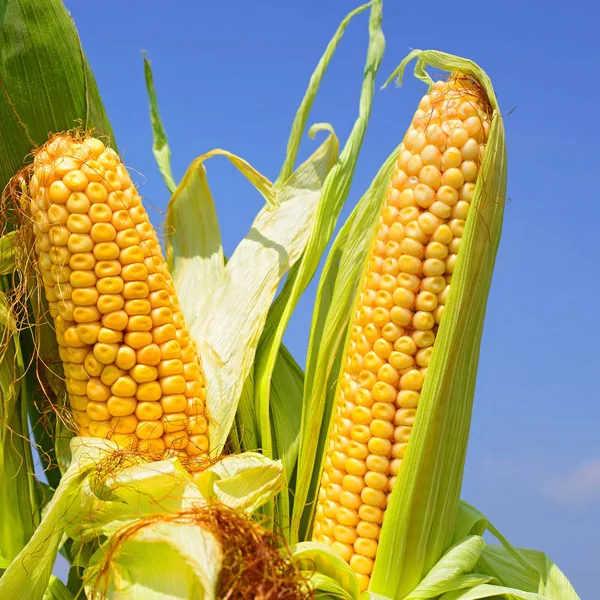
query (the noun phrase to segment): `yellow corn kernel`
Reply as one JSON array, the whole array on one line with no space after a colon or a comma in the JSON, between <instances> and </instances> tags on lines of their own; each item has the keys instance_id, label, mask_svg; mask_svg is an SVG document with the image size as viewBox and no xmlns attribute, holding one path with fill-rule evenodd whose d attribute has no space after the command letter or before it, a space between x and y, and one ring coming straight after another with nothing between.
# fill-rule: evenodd
<instances>
[{"instance_id":1,"label":"yellow corn kernel","mask_svg":"<svg viewBox=\"0 0 600 600\"><path fill-rule=\"evenodd\" d=\"M108 437L112 430L110 421L102 421L90 420L88 427L89 432L93 437L104 438Z\"/></svg>"},{"instance_id":2,"label":"yellow corn kernel","mask_svg":"<svg viewBox=\"0 0 600 600\"><path fill-rule=\"evenodd\" d=\"M122 376L117 379L113 384L110 389L112 395L118 396L133 397L137 390L137 384L132 377L128 376Z\"/></svg>"},{"instance_id":3,"label":"yellow corn kernel","mask_svg":"<svg viewBox=\"0 0 600 600\"><path fill-rule=\"evenodd\" d=\"M86 410L89 417L96 421L104 421L110 418L110 414L107 406L107 402L98 402L90 400L87 404Z\"/></svg>"},{"instance_id":4,"label":"yellow corn kernel","mask_svg":"<svg viewBox=\"0 0 600 600\"><path fill-rule=\"evenodd\" d=\"M163 434L163 439L166 447L175 450L182 450L186 449L189 443L189 439L184 431L177 431L179 432L167 433Z\"/></svg>"},{"instance_id":5,"label":"yellow corn kernel","mask_svg":"<svg viewBox=\"0 0 600 600\"><path fill-rule=\"evenodd\" d=\"M136 354L136 358L137 362L143 365L155 366L159 364L162 358L171 358L162 355L161 350L158 345L151 343L139 349ZM176 342L172 342L177 346L177 351L181 354L181 348Z\"/></svg>"},{"instance_id":6,"label":"yellow corn kernel","mask_svg":"<svg viewBox=\"0 0 600 600\"><path fill-rule=\"evenodd\" d=\"M136 398L141 401L157 401L161 399L161 397L165 398L168 396L162 396L162 391L159 383L155 381L149 381L151 382L140 383L137 389ZM166 412L172 412L171 410Z\"/></svg>"},{"instance_id":7,"label":"yellow corn kernel","mask_svg":"<svg viewBox=\"0 0 600 600\"><path fill-rule=\"evenodd\" d=\"M117 310L104 314L102 317L102 325L107 328L118 331L122 331L126 328L128 321L128 315L122 310Z\"/></svg>"},{"instance_id":8,"label":"yellow corn kernel","mask_svg":"<svg viewBox=\"0 0 600 600\"><path fill-rule=\"evenodd\" d=\"M103 367L100 379L103 384L109 387L121 376L125 375L124 371L119 368L116 365L112 364Z\"/></svg>"},{"instance_id":9,"label":"yellow corn kernel","mask_svg":"<svg viewBox=\"0 0 600 600\"><path fill-rule=\"evenodd\" d=\"M153 340L152 332L139 332L127 332L125 335L124 340L126 344L136 350L141 349L151 344Z\"/></svg>"},{"instance_id":10,"label":"yellow corn kernel","mask_svg":"<svg viewBox=\"0 0 600 600\"><path fill-rule=\"evenodd\" d=\"M123 340L123 333L120 331L116 331L105 327L101 327L98 333L98 342L102 343L111 344L117 344Z\"/></svg>"},{"instance_id":11,"label":"yellow corn kernel","mask_svg":"<svg viewBox=\"0 0 600 600\"><path fill-rule=\"evenodd\" d=\"M136 364L130 371L131 376L136 382L141 383L145 383L154 381L157 379L158 373L157 369L155 367L142 364ZM162 390L166 393L171 393L164 390Z\"/></svg>"},{"instance_id":12,"label":"yellow corn kernel","mask_svg":"<svg viewBox=\"0 0 600 600\"><path fill-rule=\"evenodd\" d=\"M103 384L101 380L96 378L93 378L87 381L86 390L85 392L89 400L100 402L105 402L109 399L111 395L110 388Z\"/></svg>"},{"instance_id":13,"label":"yellow corn kernel","mask_svg":"<svg viewBox=\"0 0 600 600\"><path fill-rule=\"evenodd\" d=\"M171 433L179 431L183 431L187 427L188 418L186 414L182 412L182 413L163 414L161 421L163 425L165 433Z\"/></svg>"},{"instance_id":14,"label":"yellow corn kernel","mask_svg":"<svg viewBox=\"0 0 600 600\"><path fill-rule=\"evenodd\" d=\"M119 433L131 433L135 432L139 421L135 414L126 416L112 417L111 420L111 427L114 432Z\"/></svg>"},{"instance_id":15,"label":"yellow corn kernel","mask_svg":"<svg viewBox=\"0 0 600 600\"><path fill-rule=\"evenodd\" d=\"M152 402L142 401L137 403L135 414L137 418L141 421L154 421L158 420L162 417L163 413L161 405L157 402Z\"/></svg>"},{"instance_id":16,"label":"yellow corn kernel","mask_svg":"<svg viewBox=\"0 0 600 600\"><path fill-rule=\"evenodd\" d=\"M118 350L115 359L115 364L119 369L123 369L125 371L131 369L136 363L136 353L134 349L127 346L121 346Z\"/></svg>"},{"instance_id":17,"label":"yellow corn kernel","mask_svg":"<svg viewBox=\"0 0 600 600\"><path fill-rule=\"evenodd\" d=\"M162 408L165 413L176 413L185 411L189 404L188 399L182 394L178 394L166 395L162 394L162 389L159 393L159 398ZM187 415L200 415L203 413L187 409Z\"/></svg>"},{"instance_id":18,"label":"yellow corn kernel","mask_svg":"<svg viewBox=\"0 0 600 600\"><path fill-rule=\"evenodd\" d=\"M142 440L153 439L159 438L163 436L163 427L161 422L157 420L151 421L139 421L139 422L136 428L136 433L138 437Z\"/></svg>"},{"instance_id":19,"label":"yellow corn kernel","mask_svg":"<svg viewBox=\"0 0 600 600\"><path fill-rule=\"evenodd\" d=\"M121 266L119 262L113 259L114 260L98 260L95 267L95 272L98 277L106 277L117 276L121 271Z\"/></svg>"},{"instance_id":20,"label":"yellow corn kernel","mask_svg":"<svg viewBox=\"0 0 600 600\"><path fill-rule=\"evenodd\" d=\"M148 453L152 457L161 458L165 450L165 445L164 441L160 438L156 438L152 439L140 439L138 446L139 451L143 453Z\"/></svg>"},{"instance_id":21,"label":"yellow corn kernel","mask_svg":"<svg viewBox=\"0 0 600 600\"><path fill-rule=\"evenodd\" d=\"M141 316L148 315L151 311L151 306L149 301L145 299L128 299L125 303L124 309L126 313L130 316Z\"/></svg>"},{"instance_id":22,"label":"yellow corn kernel","mask_svg":"<svg viewBox=\"0 0 600 600\"><path fill-rule=\"evenodd\" d=\"M194 456L207 455L209 448L209 438L205 435L189 435L189 442L186 447L186 451L190 456Z\"/></svg>"},{"instance_id":23,"label":"yellow corn kernel","mask_svg":"<svg viewBox=\"0 0 600 600\"><path fill-rule=\"evenodd\" d=\"M121 416L127 416L133 414L137 406L137 401L133 398L120 397L116 396L111 396L107 402L108 411L110 415L118 417Z\"/></svg>"}]
</instances>

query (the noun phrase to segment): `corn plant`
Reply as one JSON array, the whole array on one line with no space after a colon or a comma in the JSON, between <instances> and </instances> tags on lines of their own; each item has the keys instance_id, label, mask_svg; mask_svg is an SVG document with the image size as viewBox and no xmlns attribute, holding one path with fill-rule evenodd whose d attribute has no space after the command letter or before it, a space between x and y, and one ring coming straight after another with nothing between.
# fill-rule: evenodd
<instances>
[{"instance_id":1,"label":"corn plant","mask_svg":"<svg viewBox=\"0 0 600 600\"><path fill-rule=\"evenodd\" d=\"M560 570L542 553L513 547L480 512L460 499L481 337L506 197L507 160L502 116L491 81L478 64L439 51L411 51L390 78L401 82L408 64L416 60L415 75L428 86L398 147L393 150L344 224L340 222L369 120L384 45L381 0L357 8L342 21L312 75L293 122L281 170L273 182L237 155L220 149L203 152L176 183L149 60L144 62L156 161L170 194L162 249L131 175L123 164L92 73L71 20L60 0L0 0L0 59L0 179L2 191L0 265L0 598L56 599L317 598L360 600L462 600L493 597L529 600L563 600L579 598ZM348 138L341 144L331 124L314 124L307 132L323 139L306 161L296 164L313 102L346 28L367 11L369 36L356 119ZM215 156L226 157L266 201L232 255L225 258L206 163ZM289 319L322 261L304 371L282 343ZM66 583L51 574L59 551L71 564ZM44 467L46 482L34 472L34 455ZM447 73L434 83L427 67ZM486 530L499 541L495 545L483 539Z\"/></svg>"}]
</instances>

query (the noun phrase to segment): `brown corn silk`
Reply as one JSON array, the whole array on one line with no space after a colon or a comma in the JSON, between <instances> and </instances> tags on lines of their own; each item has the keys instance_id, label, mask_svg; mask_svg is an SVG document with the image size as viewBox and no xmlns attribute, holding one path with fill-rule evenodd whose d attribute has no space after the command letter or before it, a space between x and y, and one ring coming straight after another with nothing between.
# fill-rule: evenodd
<instances>
[{"instance_id":1,"label":"brown corn silk","mask_svg":"<svg viewBox=\"0 0 600 600\"><path fill-rule=\"evenodd\" d=\"M265 529L261 524L247 514L218 503L211 502L190 509L147 517L123 528L113 537L108 545L97 575L93 598L105 598L115 575L111 572L118 563L118 556L124 544L146 528L150 528L158 524L171 523L191 527L199 527L213 534L222 546L223 557L215 596L221 600L309 600L314 597L308 580L278 534Z\"/></svg>"},{"instance_id":2,"label":"brown corn silk","mask_svg":"<svg viewBox=\"0 0 600 600\"><path fill-rule=\"evenodd\" d=\"M54 324L70 404L78 435L113 439L121 447L133 447L160 457L166 449L191 457L204 457L209 451L204 377L201 362L188 330L154 229L135 186L117 154L98 139L89 136L60 134L36 151L31 171L27 208L32 221L38 270Z\"/></svg>"},{"instance_id":3,"label":"brown corn silk","mask_svg":"<svg viewBox=\"0 0 600 600\"><path fill-rule=\"evenodd\" d=\"M341 376L319 494L313 536L315 540L329 545L347 561L358 576L361 589L367 589L374 564L384 513L407 447L418 410L420 391L424 382L452 281L452 277L490 126L491 110L484 92L475 81L455 73L448 81L438 81L422 99L401 145L396 166L389 184L366 266L352 322L344 369Z\"/></svg>"}]
</instances>

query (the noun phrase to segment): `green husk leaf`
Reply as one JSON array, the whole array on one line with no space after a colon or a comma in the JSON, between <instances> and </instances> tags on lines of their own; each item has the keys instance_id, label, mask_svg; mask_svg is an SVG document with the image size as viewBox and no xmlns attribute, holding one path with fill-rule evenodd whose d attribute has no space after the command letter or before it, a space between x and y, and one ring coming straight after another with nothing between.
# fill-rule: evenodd
<instances>
[{"instance_id":1,"label":"green husk leaf","mask_svg":"<svg viewBox=\"0 0 600 600\"><path fill-rule=\"evenodd\" d=\"M130 506L133 514L140 515L179 510L202 500L202 496L193 482L191 477L177 459L166 459L160 461L150 462L132 466L121 470L106 479L105 486L110 489L116 498Z\"/></svg>"},{"instance_id":2,"label":"green husk leaf","mask_svg":"<svg viewBox=\"0 0 600 600\"><path fill-rule=\"evenodd\" d=\"M237 448L232 448L233 452L251 451L259 448L257 433L257 426L255 417L254 402L254 385L253 383L254 371L251 367L243 387L235 418L235 426L232 430L232 434L235 430Z\"/></svg>"},{"instance_id":3,"label":"green husk leaf","mask_svg":"<svg viewBox=\"0 0 600 600\"><path fill-rule=\"evenodd\" d=\"M187 171L173 195L168 205L165 227L166 231L166 251L169 268L178 292L179 300L189 325L203 317L204 305L224 278L225 263L218 221L214 203L207 180L205 167L202 161L194 161ZM198 290L203 290L199 295Z\"/></svg>"},{"instance_id":4,"label":"green husk leaf","mask_svg":"<svg viewBox=\"0 0 600 600\"><path fill-rule=\"evenodd\" d=\"M230 456L216 463L197 477L203 478L202 491L176 458L147 463L142 457L118 448L114 442L96 438L74 438L71 443L72 462L44 511L41 523L23 549L10 564L0 580L0 597L18 597L18 589L28 589L28 600L40 600L47 588L58 549L68 535L84 554L83 560L70 552L73 564L87 566L89 550L104 536L111 537L122 532L124 527L142 525L141 530L148 531L129 538L138 550L139 563L130 563L128 552L111 562L112 576L123 582L132 583L134 591L137 579L148 588L148 599L163 585L158 578L144 577L136 569L158 569L153 562L146 562L150 553L155 558L155 550L163 539L166 546L162 560L179 569L181 559L192 568L192 581L205 585L205 597L210 598L215 588L212 584L220 566L220 553L202 532L194 531L187 535L184 528L197 529L181 522L172 522L173 530L163 521L146 528L141 520L163 514L169 516L180 511L191 511L204 505L210 497L222 501L229 507L251 512L280 489L283 479L281 464L257 454ZM90 561L93 567L85 576L88 593L94 587L106 546L102 546ZM186 579L188 571L172 571L171 576ZM206 558L201 553L203 542L208 543ZM136 597L127 595L119 596L113 590L114 598ZM128 590L119 590L121 594L130 594ZM165 586L172 580L165 576ZM197 559L189 559L195 551Z\"/></svg>"},{"instance_id":5,"label":"green husk leaf","mask_svg":"<svg viewBox=\"0 0 600 600\"><path fill-rule=\"evenodd\" d=\"M93 445L88 445L84 448L80 447L76 451L72 465L64 475L52 499L47 506L41 521L26 545L12 561L0 580L0 598L18 598L23 589L27 589L28 600L41 600L48 586L54 564L67 522L64 517L69 506L76 502L86 472L93 468L98 461L99 451Z\"/></svg>"},{"instance_id":6,"label":"green husk leaf","mask_svg":"<svg viewBox=\"0 0 600 600\"><path fill-rule=\"evenodd\" d=\"M43 597L43 600L74 600L74 596L64 583L59 579L56 576L52 575L49 584Z\"/></svg>"},{"instance_id":7,"label":"green husk leaf","mask_svg":"<svg viewBox=\"0 0 600 600\"><path fill-rule=\"evenodd\" d=\"M487 546L480 559L477 566L477 570L483 573L488 573L497 579L502 584L511 587L530 592L539 592L540 574L533 566L529 568L519 560L508 550L505 547L491 544Z\"/></svg>"},{"instance_id":8,"label":"green husk leaf","mask_svg":"<svg viewBox=\"0 0 600 600\"><path fill-rule=\"evenodd\" d=\"M476 568L478 572L492 576L502 585L524 591L541 594L548 600L579 600L579 596L563 573L546 555L539 551L517 548L513 547L506 539L489 521L485 516L472 506L461 500L456 526L455 535L459 535L469 528L479 531L481 536L487 530L500 541L501 545L487 545L479 558Z\"/></svg>"},{"instance_id":9,"label":"green husk leaf","mask_svg":"<svg viewBox=\"0 0 600 600\"><path fill-rule=\"evenodd\" d=\"M188 474L177 459L171 458L148 463L140 457L118 451L113 443L107 442L101 446L103 454L98 460L97 473L83 481L77 499L68 508L65 518L68 535L72 538L84 542L92 541L102 535L113 535L122 527L144 517L186 511L205 504L208 499L216 500L229 507L251 513L280 489L283 481L281 464L254 453L227 456L205 470L193 476ZM78 442L82 444L90 441L95 446L99 445L91 438L80 438Z\"/></svg>"},{"instance_id":10,"label":"green husk leaf","mask_svg":"<svg viewBox=\"0 0 600 600\"><path fill-rule=\"evenodd\" d=\"M330 578L338 583L352 599L358 600L360 593L358 581L353 571L347 563L328 546L314 542L302 542L295 545L290 548L291 553L301 570L306 571L317 572Z\"/></svg>"},{"instance_id":11,"label":"green husk leaf","mask_svg":"<svg viewBox=\"0 0 600 600\"><path fill-rule=\"evenodd\" d=\"M515 561L521 565L527 572L529 576L539 580L539 573L534 565L533 565L515 549L493 524L480 512L475 507L462 500L459 503L454 535L455 540L465 535L483 535L485 531L489 531L502 545ZM537 585L533 591L537 591Z\"/></svg>"},{"instance_id":12,"label":"green husk leaf","mask_svg":"<svg viewBox=\"0 0 600 600\"><path fill-rule=\"evenodd\" d=\"M416 76L430 83L424 70L426 64L452 71L461 71L475 78L486 92L493 110L492 125L485 154L462 240L449 297L438 333L432 359L420 398L419 409L409 446L390 499L382 529L371 585L373 591L399 599L405 598L418 584L449 546L453 537L464 466L485 308L501 229L506 187L506 152L502 119L491 83L483 71L470 61L435 51L413 51L395 72L400 80L407 63L417 56Z\"/></svg>"},{"instance_id":13,"label":"green husk leaf","mask_svg":"<svg viewBox=\"0 0 600 600\"><path fill-rule=\"evenodd\" d=\"M28 389L24 377L23 357L11 310L4 292L11 284L4 275L0 280L0 483L0 554L10 561L19 554L32 535L38 522L39 501L28 429L27 410Z\"/></svg>"},{"instance_id":14,"label":"green husk leaf","mask_svg":"<svg viewBox=\"0 0 600 600\"><path fill-rule=\"evenodd\" d=\"M423 579L413 591L406 596L406 600L427 600L431 598L435 598L444 593L488 582L492 577L475 576L470 573L474 568L486 544L481 536L470 536L459 542L450 548L433 568Z\"/></svg>"},{"instance_id":15,"label":"green husk leaf","mask_svg":"<svg viewBox=\"0 0 600 600\"><path fill-rule=\"evenodd\" d=\"M93 75L83 51L73 22L61 0L1 0L0 5L0 121L3 127L0 141L0 191L4 188L13 175L22 168L29 153L47 140L48 132L58 132L76 127L95 128L99 135L113 136Z\"/></svg>"},{"instance_id":16,"label":"green husk leaf","mask_svg":"<svg viewBox=\"0 0 600 600\"><path fill-rule=\"evenodd\" d=\"M441 596L439 600L475 600L483 598L498 598L503 597L507 600L546 600L543 596L507 587L488 584L482 584L470 589L454 591Z\"/></svg>"},{"instance_id":17,"label":"green husk leaf","mask_svg":"<svg viewBox=\"0 0 600 600\"><path fill-rule=\"evenodd\" d=\"M271 426L272 376L285 330L294 309L318 268L323 253L332 235L341 210L347 198L358 157L369 119L377 72L381 61L385 44L381 27L381 1L375 0L371 5L369 25L369 41L359 104L359 113L349 137L337 162L325 180L307 247L301 259L291 272L269 315L257 357L255 398L260 435L260 445L265 455L272 456L274 446Z\"/></svg>"},{"instance_id":18,"label":"green husk leaf","mask_svg":"<svg viewBox=\"0 0 600 600\"><path fill-rule=\"evenodd\" d=\"M71 457L68 448L69 440L75 435L69 428L64 418L57 413L64 409L66 402L66 394L62 362L47 360L52 357L58 357L58 346L54 325L50 323L51 318L48 311L48 305L39 288L29 295L29 321L33 326L21 332L20 339L24 354L31 362L26 374L27 388L33 392L27 401L29 421L42 467L50 485L55 488L59 485L61 475L69 466Z\"/></svg>"},{"instance_id":19,"label":"green husk leaf","mask_svg":"<svg viewBox=\"0 0 600 600\"><path fill-rule=\"evenodd\" d=\"M226 456L209 468L194 477L194 481L197 485L204 498L215 498L222 503L232 508L252 513L280 490L284 483L283 469L280 461L274 461L254 452L248 452L240 455Z\"/></svg>"},{"instance_id":20,"label":"green husk leaf","mask_svg":"<svg viewBox=\"0 0 600 600\"><path fill-rule=\"evenodd\" d=\"M58 420L56 414L52 409L45 406L48 401L39 391L40 385L37 371L49 373L50 368L40 364L36 365L32 364L27 370L25 377L26 389L31 392L26 402L31 433L33 433L33 450L39 457L40 465L50 486L55 489L59 484L61 475L56 454L55 438L54 434ZM31 330L26 329L20 333L20 341L24 357L35 357L36 351L34 341ZM56 338L53 330L46 324L40 324L36 329L38 341L46 333L50 333L52 337L51 343L56 346ZM52 393L50 386L45 386L45 393ZM46 490L45 496L50 493L54 490ZM52 368L56 368L56 364Z\"/></svg>"},{"instance_id":21,"label":"green husk leaf","mask_svg":"<svg viewBox=\"0 0 600 600\"><path fill-rule=\"evenodd\" d=\"M386 161L338 234L328 255L318 287L312 319L307 356L298 466L295 491L295 500L290 539L305 539L309 536L316 508L316 497L319 485L335 392L335 386L341 360L341 354L348 321L352 311L371 241L365 231L373 230L373 215L378 214L382 201L379 189L389 181L396 159L396 150Z\"/></svg>"},{"instance_id":22,"label":"green husk leaf","mask_svg":"<svg viewBox=\"0 0 600 600\"><path fill-rule=\"evenodd\" d=\"M286 487L277 497L277 522L286 524L290 523L291 505L295 498L288 491L292 486L292 480L298 455L299 439L299 431L298 424L301 419L304 378L304 373L286 348L282 344L272 376L272 395L271 410L274 445L272 457L281 459L283 466ZM288 531L288 527L284 527L284 534Z\"/></svg>"},{"instance_id":23,"label":"green husk leaf","mask_svg":"<svg viewBox=\"0 0 600 600\"><path fill-rule=\"evenodd\" d=\"M347 591L333 578L318 572L306 571L302 573L311 589L313 590L314 598L324 600L335 600L339 599L346 600L355 600L351 594Z\"/></svg>"},{"instance_id":24,"label":"green husk leaf","mask_svg":"<svg viewBox=\"0 0 600 600\"><path fill-rule=\"evenodd\" d=\"M167 139L166 133L160 115L155 87L154 86L153 75L150 62L144 51L143 55L145 80L150 106L150 113L153 136L153 152L160 171L167 187L172 194L175 190L177 186L172 174L170 159L171 154Z\"/></svg>"},{"instance_id":25,"label":"green husk leaf","mask_svg":"<svg viewBox=\"0 0 600 600\"><path fill-rule=\"evenodd\" d=\"M569 581L561 570L547 557L541 552L535 553L539 556L539 560L545 560L545 571L544 586L543 590L545 595L548 600L580 600L580 598Z\"/></svg>"},{"instance_id":26,"label":"green husk leaf","mask_svg":"<svg viewBox=\"0 0 600 600\"><path fill-rule=\"evenodd\" d=\"M17 265L15 263L16 259L16 251L18 240L16 232L9 232L8 234L0 238L0 275L6 275L12 273Z\"/></svg>"},{"instance_id":27,"label":"green husk leaf","mask_svg":"<svg viewBox=\"0 0 600 600\"><path fill-rule=\"evenodd\" d=\"M307 89L295 116L288 141L285 159L275 184L279 188L292 174L306 126L310 112L324 75L339 43L347 27L353 18L368 8L372 3L367 3L350 12L342 21L328 45L310 79Z\"/></svg>"},{"instance_id":28,"label":"green husk leaf","mask_svg":"<svg viewBox=\"0 0 600 600\"><path fill-rule=\"evenodd\" d=\"M197 340L205 371L207 384L207 404L212 423L210 428L211 448L216 451L223 447L234 419L240 395L253 362L255 352L271 303L281 279L300 257L307 243L323 183L337 156L337 138L332 132L306 162L302 164L277 192L277 207L268 206L260 211L247 236L239 245L225 267L221 281L201 305L203 313L195 317L186 312L191 334Z\"/></svg>"},{"instance_id":29,"label":"green husk leaf","mask_svg":"<svg viewBox=\"0 0 600 600\"><path fill-rule=\"evenodd\" d=\"M222 549L215 537L200 526L187 523L161 522L140 529L130 537L124 540L108 565L108 571L103 579L97 580L99 568L106 560L106 548L102 547L96 551L86 572L86 594L92 600L182 600L195 597L201 600L214 600L222 559Z\"/></svg>"}]
</instances>

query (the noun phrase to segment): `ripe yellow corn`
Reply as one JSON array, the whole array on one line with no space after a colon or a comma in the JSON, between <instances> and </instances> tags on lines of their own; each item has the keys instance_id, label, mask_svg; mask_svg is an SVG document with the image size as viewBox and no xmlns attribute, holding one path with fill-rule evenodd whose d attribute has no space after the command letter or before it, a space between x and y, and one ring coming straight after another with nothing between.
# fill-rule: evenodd
<instances>
[{"instance_id":1,"label":"ripe yellow corn","mask_svg":"<svg viewBox=\"0 0 600 600\"><path fill-rule=\"evenodd\" d=\"M190 337L158 239L131 179L116 153L95 138L75 139L65 134L55 137L36 153L29 188L29 206L34 229L36 254L50 313L53 318L71 406L80 434L111 439L123 446L135 445L141 450L160 454L167 449L199 457L209 452L204 376L194 343Z\"/></svg>"},{"instance_id":2,"label":"ripe yellow corn","mask_svg":"<svg viewBox=\"0 0 600 600\"><path fill-rule=\"evenodd\" d=\"M348 562L358 576L361 588L366 590L372 572L384 513L409 441L438 328L447 301L456 260L490 125L489 111L476 85L466 77L456 76L445 82L437 82L422 99L401 145L396 167L390 182L369 257L354 316L345 367L341 378L321 483L313 535L315 540L330 545Z\"/></svg>"}]
</instances>

